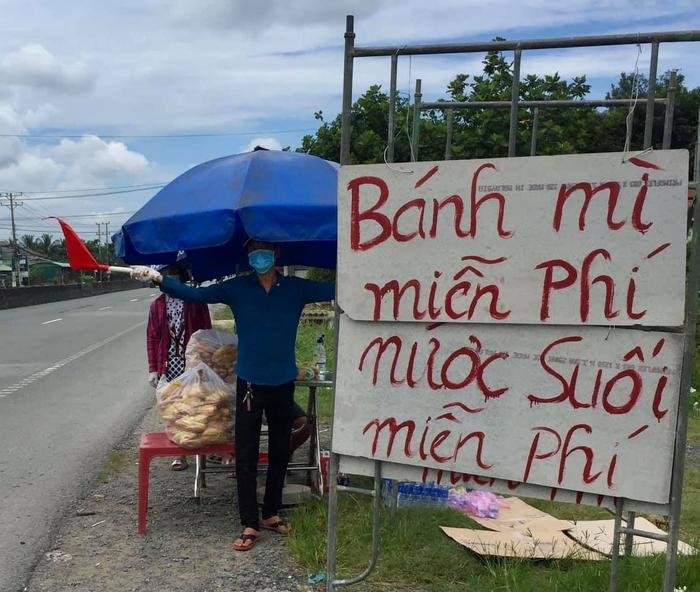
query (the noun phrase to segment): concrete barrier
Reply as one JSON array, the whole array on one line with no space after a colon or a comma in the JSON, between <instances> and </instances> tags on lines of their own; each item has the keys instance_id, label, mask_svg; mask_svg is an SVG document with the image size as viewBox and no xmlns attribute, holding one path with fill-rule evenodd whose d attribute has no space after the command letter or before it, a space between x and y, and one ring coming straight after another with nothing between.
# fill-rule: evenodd
<instances>
[{"instance_id":1,"label":"concrete barrier","mask_svg":"<svg viewBox=\"0 0 700 592\"><path fill-rule=\"evenodd\" d=\"M0 289L0 310L12 308L86 297L119 291L135 289L144 287L143 283L131 280L87 284L73 284L54 286L35 286L15 288Z\"/></svg>"}]
</instances>

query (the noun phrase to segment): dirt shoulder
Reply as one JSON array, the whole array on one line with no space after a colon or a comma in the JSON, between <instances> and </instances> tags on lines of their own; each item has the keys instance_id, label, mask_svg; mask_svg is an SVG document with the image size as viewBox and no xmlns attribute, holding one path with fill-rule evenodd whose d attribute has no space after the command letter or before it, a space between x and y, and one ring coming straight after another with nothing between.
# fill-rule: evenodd
<instances>
[{"instance_id":1,"label":"dirt shoulder","mask_svg":"<svg viewBox=\"0 0 700 592\"><path fill-rule=\"evenodd\" d=\"M99 484L83 499L77 501L68 513L49 550L39 562L26 589L27 592L205 592L223 590L248 590L276 592L306 590L306 574L289 562L282 537L269 532L252 551L236 554L231 548L231 543L240 530L235 503L234 481L224 475L210 475L202 503L198 505L192 498L194 468L178 473L169 470L170 459L156 459L152 461L147 536L141 537L136 532L137 447L142 432L163 430L155 412L151 410L128 439L114 451L101 473Z\"/></svg>"}]
</instances>

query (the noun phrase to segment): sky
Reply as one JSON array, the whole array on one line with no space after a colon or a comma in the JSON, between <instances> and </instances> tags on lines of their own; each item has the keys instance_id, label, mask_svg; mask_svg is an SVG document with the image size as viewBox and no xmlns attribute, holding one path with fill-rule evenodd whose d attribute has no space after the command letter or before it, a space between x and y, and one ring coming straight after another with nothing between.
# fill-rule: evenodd
<instances>
[{"instance_id":1,"label":"sky","mask_svg":"<svg viewBox=\"0 0 700 592\"><path fill-rule=\"evenodd\" d=\"M109 222L110 235L166 183L198 163L261 145L269 148L298 147L303 136L317 130L316 110L332 119L341 109L344 15L355 14L356 46L366 46L489 40L493 38L522 39L667 30L700 29L700 14L695 0L570 0L564 3L539 0L492 0L486 3L469 0L258 0L251 2L224 0L107 0L101 2L34 0L0 0L4 26L0 51L0 192L23 192L23 205L16 209L18 235L58 232L54 223L40 219L48 215L65 216L85 239L97 238L97 223ZM650 46L633 46L524 52L521 75L558 72L564 78L585 74L593 87L589 98L601 98L623 71L648 72ZM423 101L445 98L445 85L458 73L478 74L483 54L451 56L399 58L399 92L411 93L417 77L423 80ZM700 85L700 43L662 44L658 72L677 68L691 87ZM355 61L354 93L356 97L374 83L388 90L389 58L363 58ZM9 236L9 208L0 208L0 240Z\"/></svg>"}]
</instances>

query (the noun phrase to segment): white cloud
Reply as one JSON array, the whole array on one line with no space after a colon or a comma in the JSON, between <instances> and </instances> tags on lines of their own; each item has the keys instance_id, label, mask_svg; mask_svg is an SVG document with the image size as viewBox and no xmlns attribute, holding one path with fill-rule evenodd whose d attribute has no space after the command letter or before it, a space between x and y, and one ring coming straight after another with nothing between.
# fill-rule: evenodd
<instances>
[{"instance_id":1,"label":"white cloud","mask_svg":"<svg viewBox=\"0 0 700 592\"><path fill-rule=\"evenodd\" d=\"M243 152L248 152L254 150L258 146L272 150L282 150L282 145L278 139L271 137L258 137L251 140L248 144L243 150Z\"/></svg>"},{"instance_id":2,"label":"white cloud","mask_svg":"<svg viewBox=\"0 0 700 592\"><path fill-rule=\"evenodd\" d=\"M142 154L129 150L124 143L113 141L106 142L97 136L90 135L82 137L78 140L66 139L61 140L59 144L46 150L47 157L58 163L75 176L79 175L84 178L106 181L117 180L124 177L135 178L147 171L149 162Z\"/></svg>"},{"instance_id":3,"label":"white cloud","mask_svg":"<svg viewBox=\"0 0 700 592\"><path fill-rule=\"evenodd\" d=\"M22 86L47 88L53 91L72 93L85 91L90 89L94 83L95 77L82 62L65 62L60 60L40 44L33 43L24 46L18 50L4 55L0 60L0 77L5 83Z\"/></svg>"}]
</instances>

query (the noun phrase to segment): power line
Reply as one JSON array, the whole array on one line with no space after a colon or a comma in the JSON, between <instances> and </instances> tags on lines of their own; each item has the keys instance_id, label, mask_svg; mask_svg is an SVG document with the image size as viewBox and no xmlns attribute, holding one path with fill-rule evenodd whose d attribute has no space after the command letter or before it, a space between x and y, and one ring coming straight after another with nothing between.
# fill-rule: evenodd
<instances>
[{"instance_id":1,"label":"power line","mask_svg":"<svg viewBox=\"0 0 700 592\"><path fill-rule=\"evenodd\" d=\"M91 193L70 195L48 196L42 197L26 198L26 201L32 201L30 202L47 200L68 199L76 199L100 197L106 197L124 194L144 191L158 189L163 187L163 185L155 185L136 189L132 189L97 193Z\"/></svg>"},{"instance_id":2,"label":"power line","mask_svg":"<svg viewBox=\"0 0 700 592\"><path fill-rule=\"evenodd\" d=\"M63 193L73 193L89 191L103 191L137 188L156 186L164 186L168 182L152 182L148 183L116 186L109 186L86 188L80 188L45 191L22 191L26 195L56 194Z\"/></svg>"},{"instance_id":3,"label":"power line","mask_svg":"<svg viewBox=\"0 0 700 592\"><path fill-rule=\"evenodd\" d=\"M66 219L83 218L110 216L130 215L136 212L134 211L114 211L112 212L99 213L87 214L77 214L73 215L69 214L65 214L58 217ZM16 220L21 220L26 221L39 219L46 216L51 215L48 211L47 213L41 216L29 217L16 217Z\"/></svg>"},{"instance_id":4,"label":"power line","mask_svg":"<svg viewBox=\"0 0 700 592\"><path fill-rule=\"evenodd\" d=\"M97 132L87 132L80 134L0 134L0 137L20 138L31 139L60 139L64 138L73 139L80 139L86 136L96 136L102 138L129 139L129 138L178 139L213 137L252 136L267 134L286 134L312 132L317 130L314 128L305 128L303 129L280 130L258 131L232 132L195 133L179 134L105 134Z\"/></svg>"}]
</instances>

